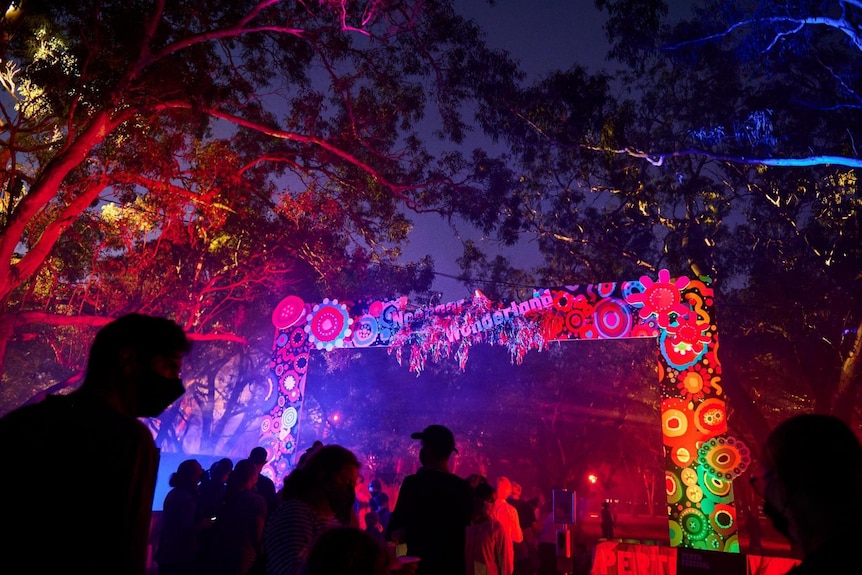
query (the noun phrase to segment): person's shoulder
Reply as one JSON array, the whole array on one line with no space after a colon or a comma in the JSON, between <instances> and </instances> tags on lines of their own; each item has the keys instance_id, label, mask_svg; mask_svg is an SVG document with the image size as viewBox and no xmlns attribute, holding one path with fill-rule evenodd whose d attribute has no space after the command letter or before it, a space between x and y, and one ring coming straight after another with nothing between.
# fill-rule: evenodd
<instances>
[{"instance_id":1,"label":"person's shoulder","mask_svg":"<svg viewBox=\"0 0 862 575\"><path fill-rule=\"evenodd\" d=\"M71 408L71 403L67 396L61 396L51 395L38 402L20 406L8 412L0 418L0 428L7 428L22 425L28 425L30 421L41 419L47 417L50 413ZM43 423L50 423L50 420L44 420Z\"/></svg>"},{"instance_id":2,"label":"person's shoulder","mask_svg":"<svg viewBox=\"0 0 862 575\"><path fill-rule=\"evenodd\" d=\"M410 474L403 479L401 483L400 490L408 489L412 486L418 484L422 482L425 476L418 474Z\"/></svg>"}]
</instances>

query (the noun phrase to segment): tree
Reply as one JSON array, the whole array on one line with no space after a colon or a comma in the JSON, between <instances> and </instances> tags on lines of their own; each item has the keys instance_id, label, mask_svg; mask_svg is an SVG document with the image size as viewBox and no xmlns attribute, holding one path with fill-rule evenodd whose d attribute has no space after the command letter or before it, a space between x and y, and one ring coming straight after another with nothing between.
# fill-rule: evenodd
<instances>
[{"instance_id":1,"label":"tree","mask_svg":"<svg viewBox=\"0 0 862 575\"><path fill-rule=\"evenodd\" d=\"M854 408L858 420L858 331L862 314L858 291L858 271L862 266L862 216L857 179L858 101L854 87L858 85L858 2L841 2L827 15L818 3L699 3L691 20L669 23L664 2L619 0L596 2L610 13L607 28L620 69L613 73L590 74L578 65L546 76L497 107L484 108L482 120L495 127L514 154L507 166L511 188L500 202L520 209L508 211L499 228L535 237L546 262L535 270L539 286L636 277L662 267L716 278L721 354L730 408L737 412L734 433L755 445L773 422L791 409L845 409Z\"/></svg>"},{"instance_id":2,"label":"tree","mask_svg":"<svg viewBox=\"0 0 862 575\"><path fill-rule=\"evenodd\" d=\"M4 163L0 198L0 367L9 349L40 340L75 352L56 356L71 374L82 367L82 344L94 328L127 311L152 311L175 317L194 339L243 344L258 338L248 317L269 310L287 290L308 296L377 297L428 289L433 264L428 260L406 265L396 261L411 224L404 210L453 212L448 200L477 192L483 185L459 149L468 128L461 114L463 103L480 97L484 85L509 82L515 68L506 58L483 48L479 29L456 16L449 2L327 2L314 5L276 0L245 3L222 0L191 2L89 0L75 5L51 0L26 0L0 20L3 94L0 150ZM440 118L435 146L417 135L428 114ZM23 374L4 375L3 381L23 384Z\"/></svg>"}]
</instances>

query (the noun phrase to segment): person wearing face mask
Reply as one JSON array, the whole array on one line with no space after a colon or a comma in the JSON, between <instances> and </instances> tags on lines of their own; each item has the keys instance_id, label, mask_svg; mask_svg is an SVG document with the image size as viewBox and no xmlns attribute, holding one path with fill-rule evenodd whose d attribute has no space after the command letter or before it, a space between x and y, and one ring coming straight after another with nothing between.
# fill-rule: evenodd
<instances>
[{"instance_id":1,"label":"person wearing face mask","mask_svg":"<svg viewBox=\"0 0 862 575\"><path fill-rule=\"evenodd\" d=\"M266 521L263 538L263 550L266 575L296 575L300 572L315 537L327 528L342 525L359 526L353 510L356 498L355 489L359 476L360 465L354 453L338 444L321 445L302 465L297 467L284 479L284 486L280 493L283 499Z\"/></svg>"},{"instance_id":2,"label":"person wearing face mask","mask_svg":"<svg viewBox=\"0 0 862 575\"><path fill-rule=\"evenodd\" d=\"M145 575L147 568L147 547L159 455L152 433L138 418L158 416L186 391L179 376L183 358L192 346L183 329L169 319L133 313L121 317L100 328L91 345L84 380L79 388L64 395L49 395L42 400L13 410L0 419L0 458L8 466L0 476L0 493L4 536L0 540L0 571L36 574L75 572L97 575L108 574Z\"/></svg>"},{"instance_id":3,"label":"person wearing face mask","mask_svg":"<svg viewBox=\"0 0 862 575\"><path fill-rule=\"evenodd\" d=\"M790 575L849 573L858 562L856 545L862 536L859 517L862 512L862 447L858 438L850 427L841 420L830 415L810 413L794 416L782 422L770 433L761 450L761 472L751 478L753 488L763 497L763 511L778 531L788 539L801 557L801 562L789 571Z\"/></svg>"}]
</instances>

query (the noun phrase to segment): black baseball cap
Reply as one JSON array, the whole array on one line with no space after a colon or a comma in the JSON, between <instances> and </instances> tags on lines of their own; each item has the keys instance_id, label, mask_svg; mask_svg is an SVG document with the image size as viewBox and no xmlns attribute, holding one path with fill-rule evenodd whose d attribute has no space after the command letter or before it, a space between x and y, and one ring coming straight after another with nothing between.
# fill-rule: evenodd
<instances>
[{"instance_id":1,"label":"black baseball cap","mask_svg":"<svg viewBox=\"0 0 862 575\"><path fill-rule=\"evenodd\" d=\"M436 451L452 453L453 451L457 453L453 432L443 425L434 424L428 426L422 431L411 434L412 439L421 440L423 445Z\"/></svg>"}]
</instances>

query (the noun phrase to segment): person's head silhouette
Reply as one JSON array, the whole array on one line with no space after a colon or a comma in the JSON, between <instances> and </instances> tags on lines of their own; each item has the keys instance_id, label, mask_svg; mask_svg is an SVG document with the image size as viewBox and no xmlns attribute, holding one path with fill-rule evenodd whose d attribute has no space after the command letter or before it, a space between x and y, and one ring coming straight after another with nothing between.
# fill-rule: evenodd
<instances>
[{"instance_id":1,"label":"person's head silhouette","mask_svg":"<svg viewBox=\"0 0 862 575\"><path fill-rule=\"evenodd\" d=\"M797 545L805 558L835 538L843 538L849 533L859 533L858 517L862 510L862 447L856 435L843 421L830 415L820 414L801 414L785 420L770 433L761 450L761 472L751 478L752 484L764 499L763 509L777 530Z\"/></svg>"},{"instance_id":2,"label":"person's head silhouette","mask_svg":"<svg viewBox=\"0 0 862 575\"><path fill-rule=\"evenodd\" d=\"M191 344L182 328L171 320L159 317L130 313L112 321L98 331L90 348L85 378L79 391L101 397L119 411L135 417L156 417L185 392L179 373L182 366L182 359L191 348Z\"/></svg>"},{"instance_id":3,"label":"person's head silhouette","mask_svg":"<svg viewBox=\"0 0 862 575\"><path fill-rule=\"evenodd\" d=\"M454 433L444 425L434 424L426 427L423 431L412 433L410 438L421 440L420 457L420 461L423 466L433 468L444 468L448 471L448 461L452 453L458 453L455 444Z\"/></svg>"}]
</instances>

